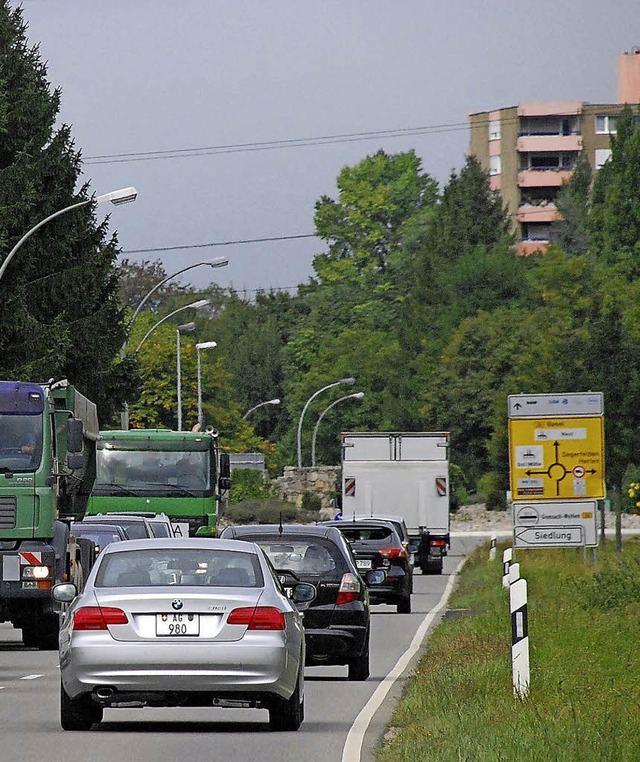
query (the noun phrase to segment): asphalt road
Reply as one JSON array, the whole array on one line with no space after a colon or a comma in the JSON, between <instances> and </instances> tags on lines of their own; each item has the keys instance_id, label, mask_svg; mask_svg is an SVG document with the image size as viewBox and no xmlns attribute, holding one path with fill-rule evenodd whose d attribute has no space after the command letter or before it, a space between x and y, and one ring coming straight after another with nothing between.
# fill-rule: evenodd
<instances>
[{"instance_id":1,"label":"asphalt road","mask_svg":"<svg viewBox=\"0 0 640 762\"><path fill-rule=\"evenodd\" d=\"M376 689L410 645L416 631L432 608L438 604L452 572L471 548L484 540L477 536L466 538L453 538L451 552L445 561L445 573L440 576L422 576L418 571L414 579L413 614L399 616L391 606L374 606L371 642L371 677L364 683L347 682L346 667L314 667L306 669L306 719L298 732L273 732L269 730L267 710L209 709L107 709L101 726L89 732L62 732L59 723L59 673L56 652L41 652L21 646L20 632L0 624L0 761L39 762L43 759L57 759L66 762L159 762L208 762L213 759L240 762L341 762L347 736L356 718ZM394 703L411 668L411 663L401 679L395 683L366 731L361 760L369 762L373 748L380 739Z\"/></svg>"}]
</instances>

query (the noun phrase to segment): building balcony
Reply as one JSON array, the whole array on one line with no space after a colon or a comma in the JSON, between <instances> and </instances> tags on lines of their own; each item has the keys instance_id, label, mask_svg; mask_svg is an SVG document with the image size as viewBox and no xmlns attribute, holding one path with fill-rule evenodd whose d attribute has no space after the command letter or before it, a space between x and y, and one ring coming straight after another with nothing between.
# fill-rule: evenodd
<instances>
[{"instance_id":1,"label":"building balcony","mask_svg":"<svg viewBox=\"0 0 640 762\"><path fill-rule=\"evenodd\" d=\"M582 150L582 136L577 134L573 135L540 135L520 136L517 140L517 151L521 153L542 152L577 152Z\"/></svg>"},{"instance_id":2,"label":"building balcony","mask_svg":"<svg viewBox=\"0 0 640 762\"><path fill-rule=\"evenodd\" d=\"M525 204L520 206L517 215L517 219L519 223L551 223L562 219L562 216L554 204L540 205Z\"/></svg>"},{"instance_id":3,"label":"building balcony","mask_svg":"<svg viewBox=\"0 0 640 762\"><path fill-rule=\"evenodd\" d=\"M550 244L546 241L523 240L518 243L517 248L517 254L520 256L528 256L535 253L545 254L547 251Z\"/></svg>"},{"instance_id":4,"label":"building balcony","mask_svg":"<svg viewBox=\"0 0 640 762\"><path fill-rule=\"evenodd\" d=\"M518 173L518 186L521 188L544 187L560 187L570 179L573 174L573 170L565 169L537 169L535 170L523 170Z\"/></svg>"}]
</instances>

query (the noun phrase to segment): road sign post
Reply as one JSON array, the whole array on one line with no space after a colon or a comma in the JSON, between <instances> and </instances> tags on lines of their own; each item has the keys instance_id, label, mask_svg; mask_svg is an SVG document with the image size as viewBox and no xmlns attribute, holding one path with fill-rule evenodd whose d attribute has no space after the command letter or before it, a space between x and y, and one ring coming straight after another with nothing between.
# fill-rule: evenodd
<instances>
[{"instance_id":1,"label":"road sign post","mask_svg":"<svg viewBox=\"0 0 640 762\"><path fill-rule=\"evenodd\" d=\"M597 544L596 529L597 501L605 498L603 397L601 393L578 393L527 395L510 395L508 399L509 427L510 486L513 498L514 548L551 547L593 547Z\"/></svg>"}]
</instances>

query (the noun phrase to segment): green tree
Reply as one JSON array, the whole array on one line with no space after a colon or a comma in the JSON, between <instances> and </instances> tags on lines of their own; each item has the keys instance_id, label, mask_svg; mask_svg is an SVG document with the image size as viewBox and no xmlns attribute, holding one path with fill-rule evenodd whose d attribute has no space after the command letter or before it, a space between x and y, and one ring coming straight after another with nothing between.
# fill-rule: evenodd
<instances>
[{"instance_id":1,"label":"green tree","mask_svg":"<svg viewBox=\"0 0 640 762\"><path fill-rule=\"evenodd\" d=\"M115 236L108 237L107 220L97 223L93 204L87 204L46 224L22 245L9 265L0 284L0 371L3 377L30 380L66 377L97 403L102 420L110 418L115 405L124 398L133 381L132 365L117 363L118 349L124 339L122 316L117 300L118 284L115 263L118 250ZM88 185L80 185L81 161L67 125L56 126L61 96L59 89L50 92L44 65L37 46L29 46L22 9L11 9L7 0L0 0L0 258L4 258L26 231L55 212L89 198Z\"/></svg>"}]
</instances>

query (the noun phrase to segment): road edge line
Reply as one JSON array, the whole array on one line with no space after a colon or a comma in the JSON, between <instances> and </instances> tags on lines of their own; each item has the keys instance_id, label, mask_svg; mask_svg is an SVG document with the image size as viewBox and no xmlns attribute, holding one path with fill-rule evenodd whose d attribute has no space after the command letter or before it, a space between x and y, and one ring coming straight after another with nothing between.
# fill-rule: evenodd
<instances>
[{"instance_id":1,"label":"road edge line","mask_svg":"<svg viewBox=\"0 0 640 762\"><path fill-rule=\"evenodd\" d=\"M342 762L360 762L363 742L365 734L375 714L379 709L394 683L398 680L420 648L427 632L436 617L446 605L453 589L456 579L467 559L465 556L450 576L444 591L437 605L427 613L415 634L408 648L400 657L392 669L383 679L354 721L347 735L341 758Z\"/></svg>"}]
</instances>

